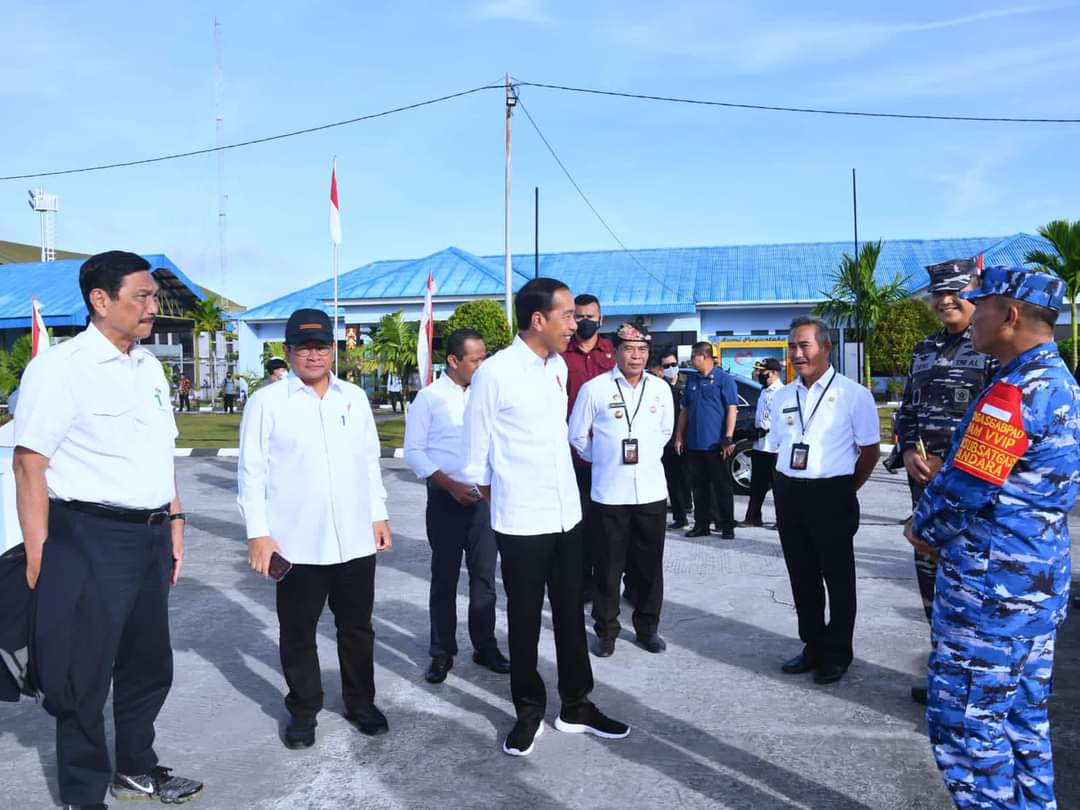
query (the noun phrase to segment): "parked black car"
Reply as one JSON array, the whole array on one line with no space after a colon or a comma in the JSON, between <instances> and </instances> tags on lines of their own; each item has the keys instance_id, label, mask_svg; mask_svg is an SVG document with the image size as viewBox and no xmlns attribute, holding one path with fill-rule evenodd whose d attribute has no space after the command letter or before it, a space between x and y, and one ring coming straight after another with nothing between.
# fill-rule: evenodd
<instances>
[{"instance_id":1,"label":"parked black car","mask_svg":"<svg viewBox=\"0 0 1080 810\"><path fill-rule=\"evenodd\" d=\"M736 450L728 461L728 471L735 494L749 495L752 465L750 451L755 441L755 414L762 387L759 383L739 375L733 375L737 386L739 397L737 415L734 436L736 444ZM679 369L683 374L697 374L693 369Z\"/></svg>"}]
</instances>

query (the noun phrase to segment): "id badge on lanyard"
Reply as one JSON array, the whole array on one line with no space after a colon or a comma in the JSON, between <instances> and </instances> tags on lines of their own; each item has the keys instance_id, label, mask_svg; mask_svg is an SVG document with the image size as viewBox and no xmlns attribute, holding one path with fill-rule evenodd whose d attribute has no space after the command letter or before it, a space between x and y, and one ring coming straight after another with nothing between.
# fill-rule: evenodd
<instances>
[{"instance_id":1,"label":"id badge on lanyard","mask_svg":"<svg viewBox=\"0 0 1080 810\"><path fill-rule=\"evenodd\" d=\"M641 389L639 393L638 402L633 414L631 415L621 390L621 386L616 378L615 383L618 391L618 395L626 415L628 434L632 432L632 423L637 416L644 399L644 387L646 382L644 375L640 383ZM639 463L638 439L633 437L623 438L621 443L622 453L622 463L626 465L635 465Z\"/></svg>"},{"instance_id":2,"label":"id badge on lanyard","mask_svg":"<svg viewBox=\"0 0 1080 810\"><path fill-rule=\"evenodd\" d=\"M837 373L834 368L833 374L811 412L804 422L801 401L798 390L796 389L796 397L800 427L800 437L802 441L792 444L789 464L791 471L806 471L808 467L808 461L810 446L805 441L805 435L829 389L835 380Z\"/></svg>"}]
</instances>

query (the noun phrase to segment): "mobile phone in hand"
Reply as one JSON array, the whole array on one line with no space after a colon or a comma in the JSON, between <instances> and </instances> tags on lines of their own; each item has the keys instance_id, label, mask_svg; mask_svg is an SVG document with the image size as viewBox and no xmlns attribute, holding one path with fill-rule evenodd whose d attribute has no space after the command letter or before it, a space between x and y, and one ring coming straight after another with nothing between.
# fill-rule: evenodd
<instances>
[{"instance_id":1,"label":"mobile phone in hand","mask_svg":"<svg viewBox=\"0 0 1080 810\"><path fill-rule=\"evenodd\" d=\"M292 568L292 564L278 553L277 551L273 552L269 562L268 573L271 578L278 582L282 581Z\"/></svg>"}]
</instances>

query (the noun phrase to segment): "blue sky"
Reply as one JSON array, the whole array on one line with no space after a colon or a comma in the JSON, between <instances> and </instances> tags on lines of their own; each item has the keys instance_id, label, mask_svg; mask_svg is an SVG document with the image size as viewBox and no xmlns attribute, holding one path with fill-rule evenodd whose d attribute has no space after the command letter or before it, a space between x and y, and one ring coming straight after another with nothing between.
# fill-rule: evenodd
<instances>
[{"instance_id":1,"label":"blue sky","mask_svg":"<svg viewBox=\"0 0 1080 810\"><path fill-rule=\"evenodd\" d=\"M501 0L377 3L306 2L43 3L0 0L5 46L0 62L0 175L73 167L213 146L215 116L213 18L222 21L226 142L238 141L369 113L492 82L508 70L522 80L739 102L903 112L1040 117L1080 117L1080 10L1076 4L1020 5L1009 2L806 3ZM715 109L588 97L526 87L522 100L600 212L630 248L850 239L850 169L858 168L860 239L958 237L1031 231L1052 218L1080 219L1080 125L1004 125L851 119ZM419 257L452 245L480 254L501 254L503 242L503 110L499 91L488 91L433 107L226 154L228 265L223 279L218 263L217 176L215 156L50 179L46 188L60 196L58 247L90 252L115 248L167 254L195 279L251 306L328 276L327 196L331 158L337 155L344 231L343 270L377 259ZM617 247L562 175L520 112L514 126L514 251L529 252L533 244L533 186L541 186L541 250L607 249ZM24 200L34 181L0 182L0 239L36 243L39 226Z\"/></svg>"}]
</instances>

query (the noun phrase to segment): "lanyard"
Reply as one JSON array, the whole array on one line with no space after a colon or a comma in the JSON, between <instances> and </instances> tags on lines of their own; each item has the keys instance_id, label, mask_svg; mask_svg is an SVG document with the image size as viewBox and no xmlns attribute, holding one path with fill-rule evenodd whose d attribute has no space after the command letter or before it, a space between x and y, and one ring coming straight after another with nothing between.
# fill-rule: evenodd
<instances>
[{"instance_id":1,"label":"lanyard","mask_svg":"<svg viewBox=\"0 0 1080 810\"><path fill-rule=\"evenodd\" d=\"M632 420L636 418L642 404L644 397L644 387L646 383L645 374L643 374L641 380L637 405L632 416L631 415L621 390L621 385L616 377L615 382L622 405L627 417L628 435L632 435Z\"/></svg>"},{"instance_id":2,"label":"lanyard","mask_svg":"<svg viewBox=\"0 0 1080 810\"><path fill-rule=\"evenodd\" d=\"M796 396L801 432L801 438L805 438L806 431L817 412L828 391L835 379L838 372L833 368L833 374L811 412L809 416L804 423L800 397L798 388L796 388ZM808 392L808 405L809 403L809 390Z\"/></svg>"}]
</instances>

